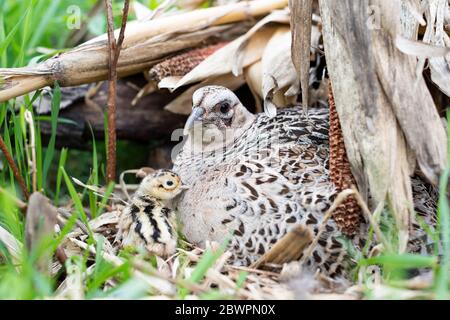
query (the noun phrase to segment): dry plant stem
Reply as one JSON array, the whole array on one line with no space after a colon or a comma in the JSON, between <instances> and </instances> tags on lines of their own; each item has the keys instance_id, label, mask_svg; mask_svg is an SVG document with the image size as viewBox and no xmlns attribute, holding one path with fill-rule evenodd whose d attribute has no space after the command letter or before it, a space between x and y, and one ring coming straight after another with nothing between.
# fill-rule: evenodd
<instances>
[{"instance_id":1,"label":"dry plant stem","mask_svg":"<svg viewBox=\"0 0 450 320\"><path fill-rule=\"evenodd\" d=\"M131 199L131 197L128 192L127 188L127 184L125 183L124 176L125 174L129 174L131 173L135 174L139 172L139 170L127 170L123 172L122 172L119 177L120 187L122 191L126 196L128 201L132 200Z\"/></svg>"},{"instance_id":2,"label":"dry plant stem","mask_svg":"<svg viewBox=\"0 0 450 320\"><path fill-rule=\"evenodd\" d=\"M19 170L14 161L2 137L0 135L0 148L2 151L10 168L11 168L16 179L19 184L26 199L28 200L29 196L29 193L27 188L25 182L20 174Z\"/></svg>"},{"instance_id":3,"label":"dry plant stem","mask_svg":"<svg viewBox=\"0 0 450 320\"><path fill-rule=\"evenodd\" d=\"M107 198L105 194L105 188L100 188L96 186L90 185L85 184L79 180L73 177L72 176L72 181L76 184L83 187L88 189L94 191L94 194L98 196L103 198ZM114 201L121 202L122 204L127 205L128 203L113 193L111 193L111 194L108 198L109 200Z\"/></svg>"},{"instance_id":4,"label":"dry plant stem","mask_svg":"<svg viewBox=\"0 0 450 320\"><path fill-rule=\"evenodd\" d=\"M293 228L285 235L275 243L273 247L254 263L249 268L259 268L265 265L272 264L282 265L282 264L298 260L301 256L303 252L308 246L313 238L313 233L306 225L298 225Z\"/></svg>"},{"instance_id":5,"label":"dry plant stem","mask_svg":"<svg viewBox=\"0 0 450 320\"><path fill-rule=\"evenodd\" d=\"M181 279L175 279L164 275L148 265L148 264L136 259L133 262L133 266L137 269L133 272L135 275L139 275L139 273L142 273L162 279L176 285L180 285L185 287L194 293L198 293L207 291L207 289L194 283ZM109 262L116 266L121 266L124 262L122 259L114 255L102 251L101 253L104 259ZM95 255L96 253L96 248L81 241L74 239L70 240L83 249L88 250Z\"/></svg>"},{"instance_id":6,"label":"dry plant stem","mask_svg":"<svg viewBox=\"0 0 450 320\"><path fill-rule=\"evenodd\" d=\"M62 217L68 220L69 219L72 217L72 213L68 210L63 208L58 208L57 211ZM75 223L81 230L84 234L89 235L89 231L87 227L78 219L77 220L76 218ZM60 220L61 223L65 224L66 222L67 221L62 221Z\"/></svg>"},{"instance_id":7,"label":"dry plant stem","mask_svg":"<svg viewBox=\"0 0 450 320\"><path fill-rule=\"evenodd\" d=\"M307 110L309 97L308 95L309 91L309 73L311 38L312 24L312 6L313 0L290 0L289 5L291 12L292 45L291 52L292 50L292 59L301 82L302 96L302 104L304 109Z\"/></svg>"},{"instance_id":8,"label":"dry plant stem","mask_svg":"<svg viewBox=\"0 0 450 320\"><path fill-rule=\"evenodd\" d=\"M378 241L380 241L386 249L391 249L390 245L383 235L380 228L378 224L374 218L374 215L378 212L383 208L383 203L380 203L375 212L372 216L372 214L366 204L361 195L356 189L355 187L352 187L354 197L355 197L360 207L372 226L375 233L377 237Z\"/></svg>"},{"instance_id":9,"label":"dry plant stem","mask_svg":"<svg viewBox=\"0 0 450 320\"><path fill-rule=\"evenodd\" d=\"M169 282L173 284L183 286L189 290L195 293L200 293L205 292L208 290L202 286L199 285L188 281L187 280L168 277L164 275L148 265L148 263L139 260L135 260L132 265L142 272L149 275L160 278Z\"/></svg>"},{"instance_id":10,"label":"dry plant stem","mask_svg":"<svg viewBox=\"0 0 450 320\"><path fill-rule=\"evenodd\" d=\"M118 41L116 42L114 34L114 25L111 0L105 0L107 12L108 38L109 48L109 74L108 72L109 88L107 105L108 113L108 135L107 158L107 182L115 182L116 160L116 98L117 76L117 64L124 37L128 15L129 7L129 0L125 0L122 17L122 23L119 35Z\"/></svg>"},{"instance_id":11,"label":"dry plant stem","mask_svg":"<svg viewBox=\"0 0 450 320\"><path fill-rule=\"evenodd\" d=\"M28 123L30 131L30 144L29 146L31 150L31 160L29 160L29 165L31 166L32 180L32 188L33 192L36 192L37 188L37 169L36 162L37 164L36 155L35 133L35 131L34 124L32 115L30 111L26 109L25 114L25 121Z\"/></svg>"},{"instance_id":12,"label":"dry plant stem","mask_svg":"<svg viewBox=\"0 0 450 320\"><path fill-rule=\"evenodd\" d=\"M236 23L254 17L265 15L276 9L280 9L286 6L288 0L260 0L254 1L234 3L229 5L196 10L176 15L170 15L153 20L128 25L123 45L124 49L118 63L118 73L120 77L140 72L149 68L162 58L177 51L196 46L212 34L217 34L217 26L224 28L225 24ZM33 67L0 69L0 102L4 101L53 84L56 80L62 86L72 86L105 80L108 76L107 49L107 36L103 35L84 43L73 49L51 58ZM190 37L190 33L184 33L186 27L192 30L200 28L195 38ZM173 40L159 41L155 37L164 36L175 35ZM206 23L210 23L207 29L202 28Z\"/></svg>"},{"instance_id":13,"label":"dry plant stem","mask_svg":"<svg viewBox=\"0 0 450 320\"><path fill-rule=\"evenodd\" d=\"M238 266L229 265L225 267L228 270L235 270L246 271L250 273L254 273L263 275L277 278L279 277L279 273L269 271L265 270L255 269L254 268Z\"/></svg>"}]
</instances>

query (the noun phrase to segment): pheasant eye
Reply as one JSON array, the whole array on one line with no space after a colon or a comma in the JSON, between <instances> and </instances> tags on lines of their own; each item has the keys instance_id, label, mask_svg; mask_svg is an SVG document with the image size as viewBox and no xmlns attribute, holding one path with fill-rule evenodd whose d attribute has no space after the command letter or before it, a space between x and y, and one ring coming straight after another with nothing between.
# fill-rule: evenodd
<instances>
[{"instance_id":1,"label":"pheasant eye","mask_svg":"<svg viewBox=\"0 0 450 320\"><path fill-rule=\"evenodd\" d=\"M220 107L220 112L224 114L228 113L230 109L230 107L229 103L225 102L221 104Z\"/></svg>"}]
</instances>

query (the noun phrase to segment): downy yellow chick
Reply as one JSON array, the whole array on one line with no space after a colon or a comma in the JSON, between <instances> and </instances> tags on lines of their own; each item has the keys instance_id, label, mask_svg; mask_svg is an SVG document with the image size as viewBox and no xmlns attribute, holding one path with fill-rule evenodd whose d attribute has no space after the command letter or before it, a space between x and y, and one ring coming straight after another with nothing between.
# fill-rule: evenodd
<instances>
[{"instance_id":1,"label":"downy yellow chick","mask_svg":"<svg viewBox=\"0 0 450 320\"><path fill-rule=\"evenodd\" d=\"M170 170L157 170L147 175L142 181L132 198L130 203L123 211L120 217L117 238L121 243L122 247L129 247L144 248L150 252L160 256L167 256L175 253L177 241L176 223L175 214L164 202L172 199L178 195L183 189L180 177Z\"/></svg>"}]
</instances>

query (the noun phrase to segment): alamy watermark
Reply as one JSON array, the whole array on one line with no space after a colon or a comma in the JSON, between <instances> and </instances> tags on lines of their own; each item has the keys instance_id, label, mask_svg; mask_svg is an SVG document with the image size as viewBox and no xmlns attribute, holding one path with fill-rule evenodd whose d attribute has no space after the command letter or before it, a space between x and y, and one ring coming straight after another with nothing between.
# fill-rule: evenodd
<instances>
[{"instance_id":1,"label":"alamy watermark","mask_svg":"<svg viewBox=\"0 0 450 320\"><path fill-rule=\"evenodd\" d=\"M68 29L72 30L81 28L82 14L81 8L79 6L75 5L69 5L71 6L67 7L66 12L68 16L66 23Z\"/></svg>"}]
</instances>

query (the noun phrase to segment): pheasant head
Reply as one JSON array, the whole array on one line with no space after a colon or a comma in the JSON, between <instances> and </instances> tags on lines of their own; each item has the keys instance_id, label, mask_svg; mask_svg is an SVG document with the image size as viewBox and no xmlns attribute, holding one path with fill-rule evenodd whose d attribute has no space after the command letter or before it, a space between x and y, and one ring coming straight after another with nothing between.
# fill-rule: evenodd
<instances>
[{"instance_id":1,"label":"pheasant head","mask_svg":"<svg viewBox=\"0 0 450 320\"><path fill-rule=\"evenodd\" d=\"M207 140L212 141L211 137L218 136L224 137L229 133L234 137L239 135L253 123L255 116L246 109L235 94L230 90L221 86L205 86L195 91L193 95L193 102L192 111L185 125L184 134L189 136L197 127L202 129L203 143L207 143Z\"/></svg>"}]
</instances>

